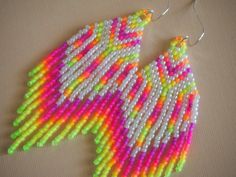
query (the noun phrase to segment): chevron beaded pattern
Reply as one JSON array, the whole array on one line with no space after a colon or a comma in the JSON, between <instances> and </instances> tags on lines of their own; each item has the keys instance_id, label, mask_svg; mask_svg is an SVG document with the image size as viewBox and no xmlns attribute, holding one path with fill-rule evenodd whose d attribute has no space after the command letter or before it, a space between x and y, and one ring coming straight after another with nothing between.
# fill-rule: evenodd
<instances>
[{"instance_id":1,"label":"chevron beaded pattern","mask_svg":"<svg viewBox=\"0 0 236 177\"><path fill-rule=\"evenodd\" d=\"M81 134L94 133L97 147L97 155L94 161L96 167L93 177L139 176L148 177L170 176L173 171L181 171L184 165L191 141L194 128L197 120L199 96L186 52L187 48L186 43L182 37L176 37L171 41L169 49L150 63L141 69L138 69L140 48L144 28L151 18L151 13L147 10L140 10L133 14L125 17L120 17L88 25L82 29L70 39L53 51L38 65L29 73L28 90L24 97L24 101L17 111L18 115L13 124L17 129L10 135L14 141L7 151L12 155L21 145L26 152L33 146L43 147L48 141L57 146L64 138L72 139Z\"/></svg>"}]
</instances>

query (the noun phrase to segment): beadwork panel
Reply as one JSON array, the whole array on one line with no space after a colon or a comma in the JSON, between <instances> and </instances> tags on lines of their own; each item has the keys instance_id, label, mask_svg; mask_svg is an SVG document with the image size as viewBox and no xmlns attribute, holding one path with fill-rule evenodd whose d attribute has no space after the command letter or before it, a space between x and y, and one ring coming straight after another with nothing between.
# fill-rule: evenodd
<instances>
[{"instance_id":1,"label":"beadwork panel","mask_svg":"<svg viewBox=\"0 0 236 177\"><path fill-rule=\"evenodd\" d=\"M188 50L183 42L180 46L181 37L174 37L184 33L197 34L197 25L195 19L191 15L187 1L172 2L173 10L168 16L155 23L150 23L148 17L144 19L146 11L139 11L133 16L132 12L148 7L154 7L159 10L166 5L164 1L153 2L111 1L94 1L89 2L85 1L74 1L54 3L50 1L41 3L37 2L2 2L0 19L4 27L0 30L3 39L1 45L1 97L3 101L1 107L3 114L0 127L1 146L0 173L4 176L91 176L94 171L96 175L109 174L109 168L114 167L113 175L121 174L140 175L146 173L151 176L157 176L163 172L167 177L172 171L172 164L177 163L175 157L181 157L175 170L180 171L183 167L193 131L194 139L186 165L180 174L174 172L173 176L233 176L232 165L235 159L229 146L234 142L231 136L227 139L223 137L231 133L235 124L226 117L233 117L233 111L230 106L233 100L227 95L234 89L227 84L232 78L222 79L233 71L232 66L217 58L222 55L213 41L220 39L210 37L216 33L211 28L215 23L213 16L215 12L204 7L207 2L199 2L200 15L207 18L204 22L209 29L207 36L199 45ZM58 92L44 106L50 110L50 103L54 102L62 110L70 109L70 111L59 111L55 117L51 120L50 111L39 121L35 122L41 115L41 110L36 107L53 92L56 88ZM58 68L51 71L49 75L45 75L57 61L54 57L45 58L46 63L38 64L40 60L58 45L62 44L54 55L66 54ZM122 42L112 40L111 31L117 39L116 26L122 30L127 23L133 29L127 29L118 37ZM153 161L161 161L161 150L169 146L169 153L158 167L150 163ZM199 97L195 82L200 90L201 100L200 114L197 128L192 131L197 119L197 108ZM83 106L77 113L83 115L82 119L67 120L68 115L73 114L79 104ZM123 139L121 134L115 133L111 135L108 126L111 130L124 128L127 138ZM89 121L86 120L94 110L97 115L103 115L109 119L102 119L98 116ZM122 156L118 153L107 153L113 145L122 152ZM22 101L22 96L25 92L25 101L18 109L19 116L15 119L15 111ZM26 119L31 109L38 109L31 119ZM230 44L225 42L228 36L224 33L227 37L219 43L224 48ZM219 94L223 85L230 91L224 94ZM220 75L217 70L220 64L225 68ZM227 164L228 171L219 167L221 163ZM130 153L129 163L121 161ZM118 165L112 160L112 156L120 159ZM10 128L14 119L14 126L23 125L16 129ZM45 84L44 90L38 90L39 84ZM119 164L126 164L124 169L120 172ZM9 145L8 153L15 153L11 157L5 154ZM24 86L26 82L30 86L28 92ZM12 143L9 139L10 134L16 141ZM217 100L223 100L227 102L224 106ZM227 129L219 129L220 125L226 125ZM228 51L226 58L233 59ZM32 138L25 141L26 137L32 134ZM60 129L59 133L53 137L53 133ZM113 18L126 15L128 18ZM25 76L30 70L29 80ZM67 137L74 141L63 141ZM220 6L219 2L215 6L216 10ZM79 132L87 136L77 136ZM89 101L80 102L86 97ZM42 99L34 101L39 95ZM83 112L88 105L89 111ZM226 23L224 27L233 27ZM17 149L22 149L26 151L30 149L27 153ZM223 5L226 10L230 5ZM96 138L91 133L98 133ZM95 160L95 153L100 153ZM51 147L50 143L55 146L60 143L57 147ZM136 155L139 160L134 162ZM39 149L35 146L45 146ZM216 65L212 65L213 58ZM30 130L23 134L25 129ZM33 135L34 130L39 131ZM64 39L69 39L63 44ZM196 79L194 81L192 71ZM180 25L176 26L177 20ZM159 121L154 120L157 116ZM219 27L218 31L223 30Z\"/></svg>"}]
</instances>

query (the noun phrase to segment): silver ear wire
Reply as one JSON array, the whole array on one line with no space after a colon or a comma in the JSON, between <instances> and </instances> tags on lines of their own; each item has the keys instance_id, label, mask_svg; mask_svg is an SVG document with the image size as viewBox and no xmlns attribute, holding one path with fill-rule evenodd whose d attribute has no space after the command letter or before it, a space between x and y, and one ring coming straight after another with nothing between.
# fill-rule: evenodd
<instances>
[{"instance_id":1,"label":"silver ear wire","mask_svg":"<svg viewBox=\"0 0 236 177\"><path fill-rule=\"evenodd\" d=\"M194 46L199 43L200 39L201 41L205 34L205 29L203 24L196 9L196 6L197 0L193 0L193 10L196 16L198 21L201 26L202 30L202 33L201 34L195 42L191 42L190 39L190 37L189 36L185 36L183 40L186 40L187 41L187 45L190 47ZM156 17L153 16L152 19L153 22L158 20L168 12L170 8L170 0L168 0L168 2L166 10L161 13L161 14ZM154 11L152 10L149 11L152 13L154 13Z\"/></svg>"},{"instance_id":2,"label":"silver ear wire","mask_svg":"<svg viewBox=\"0 0 236 177\"><path fill-rule=\"evenodd\" d=\"M189 39L191 37L187 36L185 38L188 42L187 41L188 46L192 47L193 46L194 46L199 43L199 42L203 37L205 34L205 29L203 24L196 9L196 6L197 0L193 0L193 10L197 18L200 25L201 25L202 31L201 35L200 35L196 41L191 43Z\"/></svg>"},{"instance_id":3,"label":"silver ear wire","mask_svg":"<svg viewBox=\"0 0 236 177\"><path fill-rule=\"evenodd\" d=\"M170 0L168 0L168 2L166 10L161 13L161 14L156 17L153 16L152 19L152 21L157 21L158 20L168 12L170 8ZM154 13L153 9L152 11L151 9L151 13Z\"/></svg>"}]
</instances>

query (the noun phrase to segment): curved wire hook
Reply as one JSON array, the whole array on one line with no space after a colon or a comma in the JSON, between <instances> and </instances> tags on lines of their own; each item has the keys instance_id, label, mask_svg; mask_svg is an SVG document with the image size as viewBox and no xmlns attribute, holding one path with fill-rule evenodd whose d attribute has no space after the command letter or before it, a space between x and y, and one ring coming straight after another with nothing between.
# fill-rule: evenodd
<instances>
[{"instance_id":1,"label":"curved wire hook","mask_svg":"<svg viewBox=\"0 0 236 177\"><path fill-rule=\"evenodd\" d=\"M168 2L166 10L164 10L161 14L154 18L153 16L152 18L151 22L152 20L153 22L158 20L168 12L170 8L170 0L168 0ZM154 14L154 10L150 10L152 14L153 12Z\"/></svg>"},{"instance_id":2,"label":"curved wire hook","mask_svg":"<svg viewBox=\"0 0 236 177\"><path fill-rule=\"evenodd\" d=\"M205 29L203 24L196 9L196 6L197 0L193 0L193 10L195 14L200 25L201 25L202 31L201 35L200 35L196 41L191 43L189 39L190 38L189 36L185 36L184 40L186 40L189 42L186 44L189 44L187 45L191 47L194 46L200 42L200 39L201 41L205 34Z\"/></svg>"},{"instance_id":3,"label":"curved wire hook","mask_svg":"<svg viewBox=\"0 0 236 177\"><path fill-rule=\"evenodd\" d=\"M193 10L196 16L198 21L201 26L202 30L202 33L201 34L195 42L190 42L190 37L188 35L184 37L183 41L184 40L187 40L188 47L189 46L191 47L194 46L199 43L200 39L201 41L205 34L205 29L203 24L196 9L196 6L197 0L193 0ZM154 18L155 17L152 17L152 21L154 22L158 20L168 12L170 8L170 0L168 0L168 2L166 10L164 10L161 14ZM153 14L155 12L152 10L149 11Z\"/></svg>"}]
</instances>

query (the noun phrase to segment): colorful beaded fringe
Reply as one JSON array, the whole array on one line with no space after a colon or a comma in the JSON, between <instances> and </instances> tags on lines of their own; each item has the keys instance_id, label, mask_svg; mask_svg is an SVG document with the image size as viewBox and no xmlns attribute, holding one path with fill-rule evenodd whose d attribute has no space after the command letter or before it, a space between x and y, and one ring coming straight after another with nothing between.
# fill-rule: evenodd
<instances>
[{"instance_id":1,"label":"colorful beaded fringe","mask_svg":"<svg viewBox=\"0 0 236 177\"><path fill-rule=\"evenodd\" d=\"M144 28L151 18L151 13L147 10L141 10L129 16L116 18L85 26L85 27L42 60L29 74L28 90L23 103L17 111L18 115L13 124L18 129L12 133L11 137L14 141L7 151L12 155L20 145L26 152L33 146L43 147L48 141L57 146L64 138L72 139L80 134L94 133L97 147L97 156L94 162L96 168L93 176L115 176L146 176L150 177L169 176L174 171L181 171L186 159L187 152L191 143L192 133L197 120L199 96L186 52L187 48L185 40L181 37L177 37L171 41L169 49L153 61L141 69L138 69L139 61L140 46Z\"/></svg>"}]
</instances>

